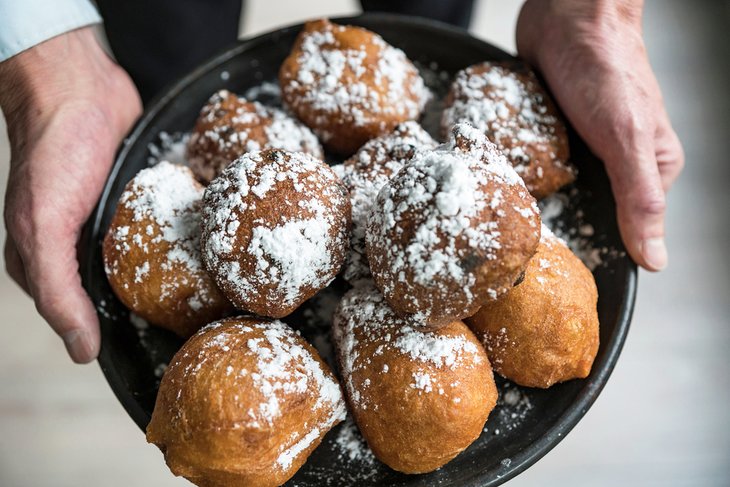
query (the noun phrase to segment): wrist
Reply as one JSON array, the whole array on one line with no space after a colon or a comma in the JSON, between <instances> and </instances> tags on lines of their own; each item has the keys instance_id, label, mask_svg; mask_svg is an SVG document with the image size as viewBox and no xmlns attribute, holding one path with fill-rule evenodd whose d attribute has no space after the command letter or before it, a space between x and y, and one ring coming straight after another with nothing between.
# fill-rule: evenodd
<instances>
[{"instance_id":1,"label":"wrist","mask_svg":"<svg viewBox=\"0 0 730 487\"><path fill-rule=\"evenodd\" d=\"M45 41L5 61L0 64L0 105L4 109L15 109L17 104L48 105L61 102L70 95L78 95L84 93L94 94L94 86L115 73L108 68L114 65L100 46L91 27L86 27L65 33Z\"/></svg>"},{"instance_id":2,"label":"wrist","mask_svg":"<svg viewBox=\"0 0 730 487\"><path fill-rule=\"evenodd\" d=\"M35 130L42 130L45 124L54 114L67 108L91 107L102 115L111 129L122 137L138 113L141 106L137 92L126 73L108 57L98 42L92 27L86 27L59 35L33 47L5 61L0 64L0 106L7 120L11 139L31 136Z\"/></svg>"}]
</instances>

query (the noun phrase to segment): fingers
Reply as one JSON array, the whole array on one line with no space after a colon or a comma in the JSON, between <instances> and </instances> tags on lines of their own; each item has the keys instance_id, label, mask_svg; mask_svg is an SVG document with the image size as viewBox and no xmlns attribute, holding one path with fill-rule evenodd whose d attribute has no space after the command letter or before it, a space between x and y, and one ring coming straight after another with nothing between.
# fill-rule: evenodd
<instances>
[{"instance_id":1,"label":"fingers","mask_svg":"<svg viewBox=\"0 0 730 487\"><path fill-rule=\"evenodd\" d=\"M651 271L659 271L666 267L669 259L664 239L664 218L666 203L662 180L657 162L653 137L642 136L638 134L629 134L627 138L630 142L621 150L604 159L616 200L619 226L622 237L629 253L637 264Z\"/></svg>"},{"instance_id":2,"label":"fingers","mask_svg":"<svg viewBox=\"0 0 730 487\"><path fill-rule=\"evenodd\" d=\"M4 248L4 255L6 271L11 278L28 294L30 294L26 278L23 264L19 254L18 253L14 243L10 237L7 237Z\"/></svg>"},{"instance_id":3,"label":"fingers","mask_svg":"<svg viewBox=\"0 0 730 487\"><path fill-rule=\"evenodd\" d=\"M26 284L39 312L63 340L69 354L74 362L85 363L92 361L98 356L100 345L100 337L98 320L93 304L81 285L76 254L76 236L63 228L63 221L47 221L36 223L37 228L32 232L19 231L18 235L32 235L32 237L18 240L17 251L25 265ZM6 246L6 257L9 252Z\"/></svg>"}]
</instances>

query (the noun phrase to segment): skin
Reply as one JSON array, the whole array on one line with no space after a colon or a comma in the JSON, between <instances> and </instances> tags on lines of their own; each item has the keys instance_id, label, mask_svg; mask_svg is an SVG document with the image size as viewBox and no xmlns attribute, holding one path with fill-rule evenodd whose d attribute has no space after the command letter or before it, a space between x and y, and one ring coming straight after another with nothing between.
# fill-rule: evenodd
<instances>
[{"instance_id":1,"label":"skin","mask_svg":"<svg viewBox=\"0 0 730 487\"><path fill-rule=\"evenodd\" d=\"M604 161L616 200L619 225L623 241L634 262L651 271L658 271L667 266L668 258L664 237L664 220L667 192L685 164L683 150L669 120L658 84L650 66L642 37L641 19L643 0L528 0L523 6L518 20L516 36L519 54L542 73L558 103L571 123L596 155Z\"/></svg>"},{"instance_id":2,"label":"skin","mask_svg":"<svg viewBox=\"0 0 730 487\"><path fill-rule=\"evenodd\" d=\"M101 343L95 308L81 286L76 251L79 233L99 197L118 145L141 112L141 101L130 79L101 49L91 28L82 28L51 39L0 63L0 105L6 118L11 145L11 165L4 212L6 229L5 260L7 272L34 300L39 313L63 339L72 360L86 363L96 358ZM665 194L681 170L684 160L681 145L672 129L643 44L641 26L642 1L633 0L527 0L522 9L516 30L519 54L542 73L568 119L593 150L605 163L616 198L621 233L628 251L638 264L655 272L668 264L664 236Z\"/></svg>"},{"instance_id":3,"label":"skin","mask_svg":"<svg viewBox=\"0 0 730 487\"><path fill-rule=\"evenodd\" d=\"M11 146L11 160L4 214L7 234L4 251L7 272L34 300L40 314L62 338L72 359L80 364L95 359L100 347L98 319L93 304L81 286L76 253L76 246L81 228L97 201L113 161L115 151L141 110L141 102L130 79L101 49L91 28L83 28L48 40L0 64L0 104L6 118Z\"/></svg>"}]
</instances>

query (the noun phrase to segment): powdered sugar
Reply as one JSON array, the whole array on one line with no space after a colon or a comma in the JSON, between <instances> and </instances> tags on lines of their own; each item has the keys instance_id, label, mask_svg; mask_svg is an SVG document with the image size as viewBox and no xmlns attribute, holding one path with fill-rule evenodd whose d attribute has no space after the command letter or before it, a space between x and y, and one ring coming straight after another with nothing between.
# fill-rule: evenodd
<instances>
[{"instance_id":1,"label":"powdered sugar","mask_svg":"<svg viewBox=\"0 0 730 487\"><path fill-rule=\"evenodd\" d=\"M278 151L267 151L244 155L228 167L207 189L205 195L203 245L206 264L215 275L217 281L232 301L245 309L258 299L264 311L268 305L287 308L295 306L301 301L303 292L313 292L324 287L334 278L344 257L349 217L349 202L338 178L327 166L307 154Z\"/></svg>"},{"instance_id":2,"label":"powdered sugar","mask_svg":"<svg viewBox=\"0 0 730 487\"><path fill-rule=\"evenodd\" d=\"M453 104L444 110L442 126L447 129L459 122L468 122L482 132L488 134L500 149L512 148L512 139L524 144L542 145L545 151L550 144L551 126L557 119L549 113L544 103L544 96L537 83L531 79L528 85L511 69L505 65L488 62L472 66L458 73L452 86ZM507 152L512 157L527 163L522 147L517 146L514 153Z\"/></svg>"},{"instance_id":3,"label":"powdered sugar","mask_svg":"<svg viewBox=\"0 0 730 487\"><path fill-rule=\"evenodd\" d=\"M191 313L199 311L207 305L217 302L220 298L202 267L200 249L200 205L203 189L194 179L189 169L166 161L161 161L157 165L140 171L126 187L119 200L120 207L131 213L131 224L111 227L108 239L115 250L114 257L105 262L105 270L109 276L117 275L124 268L121 261L127 261L133 254L136 264L133 269L133 275L121 279L136 285L145 284L151 274L159 276L159 298L164 299L175 296L181 285L193 288L195 292L184 297ZM130 292L133 301L132 306L137 306L137 293ZM147 256L147 260L139 260L143 256Z\"/></svg>"},{"instance_id":4,"label":"powdered sugar","mask_svg":"<svg viewBox=\"0 0 730 487\"><path fill-rule=\"evenodd\" d=\"M161 240L171 243L187 242L196 234L199 226L199 204L203 191L202 187L196 184L189 171L166 161L162 161L154 167L142 170L135 177L120 198L120 204L133 211L133 218L135 222L150 220L157 226L160 233L153 242ZM191 265L195 265L194 260L183 254L178 254L179 259L187 259Z\"/></svg>"},{"instance_id":5,"label":"powdered sugar","mask_svg":"<svg viewBox=\"0 0 730 487\"><path fill-rule=\"evenodd\" d=\"M305 106L309 115L313 117L318 127L326 126L331 117L356 127L371 124L380 124L384 116L405 120L417 118L430 95L418 73L402 51L386 44L378 34L368 33L368 45L355 45L343 36L348 29L361 29L336 25L326 21L318 21L307 24L299 39L298 49L292 54L296 56L296 70L289 78L287 72L282 87L285 97L296 113ZM328 141L333 135L326 130L318 130L321 140Z\"/></svg>"},{"instance_id":6,"label":"powdered sugar","mask_svg":"<svg viewBox=\"0 0 730 487\"><path fill-rule=\"evenodd\" d=\"M493 418L490 417L490 423L495 423L499 426L493 429L494 435L498 435L515 430L521 427L533 408L528 391L508 381L505 381L500 387L500 393L498 401L493 414Z\"/></svg>"},{"instance_id":7,"label":"powdered sugar","mask_svg":"<svg viewBox=\"0 0 730 487\"><path fill-rule=\"evenodd\" d=\"M400 329L400 335L394 340L394 346L403 353L409 355L412 360L432 364L436 366L449 368L462 364L466 356L473 365L481 362L481 358L478 354L478 346L462 337L444 336L438 336L432 333L419 331L409 326L405 326Z\"/></svg>"},{"instance_id":8,"label":"powdered sugar","mask_svg":"<svg viewBox=\"0 0 730 487\"><path fill-rule=\"evenodd\" d=\"M162 130L158 135L159 143L152 143L148 145L148 151L150 155L148 158L148 165L152 166L161 161L167 161L177 165L188 166L186 151L190 133L176 133L170 134Z\"/></svg>"},{"instance_id":9,"label":"powdered sugar","mask_svg":"<svg viewBox=\"0 0 730 487\"><path fill-rule=\"evenodd\" d=\"M432 392L433 388L433 378L428 373L420 372L413 373L413 378L414 382L410 385L412 388L420 390L427 393Z\"/></svg>"},{"instance_id":10,"label":"powdered sugar","mask_svg":"<svg viewBox=\"0 0 730 487\"><path fill-rule=\"evenodd\" d=\"M304 451L311 446L312 443L320 437L321 433L319 429L315 427L310 431L300 440L292 446L281 453L277 459L277 463L281 468L286 469L290 467L294 459Z\"/></svg>"},{"instance_id":11,"label":"powdered sugar","mask_svg":"<svg viewBox=\"0 0 730 487\"><path fill-rule=\"evenodd\" d=\"M481 362L480 348L464 336L448 336L435 332L418 331L423 327L423 319L416 316L400 317L395 314L372 283L368 285L364 282L359 286L352 289L345 294L336 312L333 327L333 336L340 359L340 370L350 399L356 407L366 409L370 406L353 381L353 373L370 367L372 357L362 356L359 353L361 339L368 343L379 343L373 355L380 355L387 351L405 356L410 360L431 367L450 369L458 367L473 367ZM431 392L440 389L431 374L423 370L414 377L413 387L425 392ZM384 366L378 373L389 374L389 367ZM361 387L366 390L370 383L362 382Z\"/></svg>"},{"instance_id":12,"label":"powdered sugar","mask_svg":"<svg viewBox=\"0 0 730 487\"><path fill-rule=\"evenodd\" d=\"M250 400L236 396L231 399L249 407L245 415L248 419L247 427L264 430L277 427L277 422L284 412L282 408L286 400L292 396L310 395L315 398L312 407L314 411L323 410L327 412L320 423L310 425L304 432L295 432L290 441L281 446L276 462L284 470L335 424L345 419L346 411L339 384L322 367L320 363L302 343L300 337L288 326L277 320L257 321L253 319L240 319L224 320L205 327L198 334L203 336L197 356L184 368L183 377L196 374L210 357L248 353L254 356L254 367L239 370L230 366L221 369L228 381L245 379L252 385L263 400L257 404L251 404Z\"/></svg>"},{"instance_id":13,"label":"powdered sugar","mask_svg":"<svg viewBox=\"0 0 730 487\"><path fill-rule=\"evenodd\" d=\"M511 239L511 228L506 228L502 222L508 214L511 225L527 225L534 228L537 239L537 208L527 193L521 180L507 162L482 135L465 124L454 128L458 135L452 143L434 150L420 152L382 189L369 217L366 239L370 261L384 271L375 276L379 286L387 297L393 295L408 296L414 310L425 310L429 314L433 312L432 301L444 307L440 312L455 318L473 303L475 298L483 300L482 291L475 295L478 267L463 265L468 260L496 261L504 239ZM522 190L524 197L506 205L502 201L502 189ZM467 151L455 144L474 137ZM501 288L485 290L493 298L505 290Z\"/></svg>"},{"instance_id":14,"label":"powdered sugar","mask_svg":"<svg viewBox=\"0 0 730 487\"><path fill-rule=\"evenodd\" d=\"M254 227L248 249L249 253L257 259L256 275L264 275L268 281L277 281L282 291L285 302L292 303L297 300L303 286L313 284L318 287L324 284L318 275L320 269L332 267L332 256L328 249L330 224L322 214L314 218L286 222L271 229L261 226Z\"/></svg>"},{"instance_id":15,"label":"powdered sugar","mask_svg":"<svg viewBox=\"0 0 730 487\"><path fill-rule=\"evenodd\" d=\"M281 91L277 82L265 81L259 85L249 88L244 94L244 98L248 100L260 102L268 106L278 107L281 103Z\"/></svg>"},{"instance_id":16,"label":"powdered sugar","mask_svg":"<svg viewBox=\"0 0 730 487\"><path fill-rule=\"evenodd\" d=\"M375 458L371 450L360 434L352 418L348 417L341 425L336 438L335 443L340 450L339 456L343 457L350 461L361 461L371 465L375 462Z\"/></svg>"},{"instance_id":17,"label":"powdered sugar","mask_svg":"<svg viewBox=\"0 0 730 487\"><path fill-rule=\"evenodd\" d=\"M601 266L605 265L613 259L624 257L626 253L609 245L602 245L598 242L604 237L596 234L593 226L585 222L583 212L580 208L580 196L577 189L573 189L566 193L557 193L540 201L541 214L543 223L552 230L556 237L560 238L583 263L592 271Z\"/></svg>"},{"instance_id":18,"label":"powdered sugar","mask_svg":"<svg viewBox=\"0 0 730 487\"><path fill-rule=\"evenodd\" d=\"M273 148L296 152L306 152L318 158L323 158L322 150L314 134L303 124L279 109L241 98L226 90L221 90L212 96L202 109L188 144L188 151L191 168L202 181L210 181L235 159L243 153Z\"/></svg>"},{"instance_id":19,"label":"powdered sugar","mask_svg":"<svg viewBox=\"0 0 730 487\"><path fill-rule=\"evenodd\" d=\"M399 125L390 133L371 140L342 165L335 166L336 171L349 191L352 208L352 227L351 248L346 259L343 277L353 284L362 279L367 279L370 275L365 248L365 236L368 216L380 190L418 151L434 148L436 143L418 123L410 121Z\"/></svg>"}]
</instances>

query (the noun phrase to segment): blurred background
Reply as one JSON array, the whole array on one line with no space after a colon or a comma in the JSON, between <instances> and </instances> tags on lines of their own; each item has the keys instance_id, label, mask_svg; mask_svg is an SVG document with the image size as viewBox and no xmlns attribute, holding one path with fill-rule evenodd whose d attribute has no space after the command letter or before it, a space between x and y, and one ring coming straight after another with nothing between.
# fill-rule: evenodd
<instances>
[{"instance_id":1,"label":"blurred background","mask_svg":"<svg viewBox=\"0 0 730 487\"><path fill-rule=\"evenodd\" d=\"M654 275L642 272L633 324L622 355L610 381L592 409L563 442L528 471L507 484L513 487L556 485L571 486L730 486L730 276L727 253L730 248L730 199L726 195L730 172L727 154L730 131L730 55L730 1L647 0L644 20L646 44L673 122L686 151L687 167L670 194L666 228L671 261L667 271ZM191 484L170 474L159 451L150 445L114 397L97 365L73 366L61 342L37 314L30 299L3 273L0 283L0 486L183 486ZM355 0L280 1L248 0L240 35L247 36L313 17L357 14L360 6ZM474 34L514 53L514 27L521 0L478 0L472 30ZM0 177L4 188L10 158L4 123L0 117Z\"/></svg>"}]
</instances>

